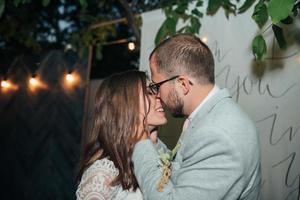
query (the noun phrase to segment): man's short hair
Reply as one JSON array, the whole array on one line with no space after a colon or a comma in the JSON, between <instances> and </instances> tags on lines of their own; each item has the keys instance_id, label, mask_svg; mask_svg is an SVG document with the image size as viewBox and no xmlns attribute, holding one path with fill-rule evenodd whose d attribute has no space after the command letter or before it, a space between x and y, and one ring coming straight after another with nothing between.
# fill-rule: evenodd
<instances>
[{"instance_id":1,"label":"man's short hair","mask_svg":"<svg viewBox=\"0 0 300 200\"><path fill-rule=\"evenodd\" d=\"M202 42L199 38L193 35L189 34L177 34L161 42L151 53L149 59L155 62L157 67L158 72L165 74L169 74L176 75L185 74L190 76L194 78L201 84L207 84L215 82L214 75L214 61L213 56L210 50L206 44Z\"/></svg>"}]
</instances>

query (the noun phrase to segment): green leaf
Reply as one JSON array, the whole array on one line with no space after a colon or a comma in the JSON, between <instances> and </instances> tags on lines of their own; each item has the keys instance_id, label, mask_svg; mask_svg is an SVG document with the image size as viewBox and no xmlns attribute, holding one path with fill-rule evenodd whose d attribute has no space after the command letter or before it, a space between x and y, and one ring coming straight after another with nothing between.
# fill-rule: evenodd
<instances>
[{"instance_id":1,"label":"green leaf","mask_svg":"<svg viewBox=\"0 0 300 200\"><path fill-rule=\"evenodd\" d=\"M165 21L163 23L159 29L155 39L155 44L157 44L162 40L168 36L175 34L176 30L176 27L178 19L176 21L176 19L171 17L167 17Z\"/></svg>"},{"instance_id":2,"label":"green leaf","mask_svg":"<svg viewBox=\"0 0 300 200\"><path fill-rule=\"evenodd\" d=\"M185 23L189 18L190 20L190 16L192 15L185 14L185 13L181 15L176 15L172 16L176 19L174 20L178 20L180 17Z\"/></svg>"},{"instance_id":3,"label":"green leaf","mask_svg":"<svg viewBox=\"0 0 300 200\"><path fill-rule=\"evenodd\" d=\"M260 28L263 27L266 22L267 22L268 18L267 8L266 5L265 5L263 0L261 0L255 5L254 12L252 15L252 19L257 23Z\"/></svg>"},{"instance_id":4,"label":"green leaf","mask_svg":"<svg viewBox=\"0 0 300 200\"><path fill-rule=\"evenodd\" d=\"M90 46L88 45L92 44L93 40L93 37L91 32L84 32L81 37L81 39L83 43L84 46Z\"/></svg>"},{"instance_id":5,"label":"green leaf","mask_svg":"<svg viewBox=\"0 0 300 200\"><path fill-rule=\"evenodd\" d=\"M165 16L169 16L173 15L174 11L173 11L172 7L167 7L163 9L165 14Z\"/></svg>"},{"instance_id":6,"label":"green leaf","mask_svg":"<svg viewBox=\"0 0 300 200\"><path fill-rule=\"evenodd\" d=\"M190 23L191 21L191 28L192 34L199 33L199 32L201 25L199 19L195 17L192 17Z\"/></svg>"},{"instance_id":7,"label":"green leaf","mask_svg":"<svg viewBox=\"0 0 300 200\"><path fill-rule=\"evenodd\" d=\"M272 20L272 22L276 24L277 23L286 18L291 12L293 8L295 1L296 0L270 0L270 2L268 4L268 12Z\"/></svg>"},{"instance_id":8,"label":"green leaf","mask_svg":"<svg viewBox=\"0 0 300 200\"><path fill-rule=\"evenodd\" d=\"M252 51L254 55L257 60L261 60L263 56L264 55L265 55L267 50L266 43L263 37L261 36L263 35L259 35L255 37L252 42Z\"/></svg>"},{"instance_id":9,"label":"green leaf","mask_svg":"<svg viewBox=\"0 0 300 200\"><path fill-rule=\"evenodd\" d=\"M223 0L209 0L207 10L207 14L210 15L214 15L217 11L222 5Z\"/></svg>"},{"instance_id":10,"label":"green leaf","mask_svg":"<svg viewBox=\"0 0 300 200\"><path fill-rule=\"evenodd\" d=\"M166 22L164 22L159 29L156 35L155 40L155 45L156 45L165 38L167 34L167 30L165 25L163 24Z\"/></svg>"},{"instance_id":11,"label":"green leaf","mask_svg":"<svg viewBox=\"0 0 300 200\"><path fill-rule=\"evenodd\" d=\"M160 155L160 159L163 165L169 166L170 164L170 155L167 153L163 153Z\"/></svg>"},{"instance_id":12,"label":"green leaf","mask_svg":"<svg viewBox=\"0 0 300 200\"><path fill-rule=\"evenodd\" d=\"M175 10L176 13L181 14L185 13L185 11L188 7L188 5L186 4L180 3Z\"/></svg>"},{"instance_id":13,"label":"green leaf","mask_svg":"<svg viewBox=\"0 0 300 200\"><path fill-rule=\"evenodd\" d=\"M196 8L192 10L192 14L196 15L197 17L202 18L203 17L203 13L202 13Z\"/></svg>"},{"instance_id":14,"label":"green leaf","mask_svg":"<svg viewBox=\"0 0 300 200\"><path fill-rule=\"evenodd\" d=\"M298 9L300 9L300 1L296 4L295 4L292 10L293 15L295 18L298 14Z\"/></svg>"},{"instance_id":15,"label":"green leaf","mask_svg":"<svg viewBox=\"0 0 300 200\"><path fill-rule=\"evenodd\" d=\"M87 4L86 0L79 0L80 4L83 8L86 8L88 4Z\"/></svg>"},{"instance_id":16,"label":"green leaf","mask_svg":"<svg viewBox=\"0 0 300 200\"><path fill-rule=\"evenodd\" d=\"M22 4L22 0L14 0L14 6L17 7L21 2Z\"/></svg>"},{"instance_id":17,"label":"green leaf","mask_svg":"<svg viewBox=\"0 0 300 200\"><path fill-rule=\"evenodd\" d=\"M243 13L249 9L253 4L255 1L256 0L246 0L242 6L238 9L239 11L238 12L239 14Z\"/></svg>"},{"instance_id":18,"label":"green leaf","mask_svg":"<svg viewBox=\"0 0 300 200\"><path fill-rule=\"evenodd\" d=\"M193 28L192 30L191 26L186 26L184 32L184 33L193 34Z\"/></svg>"},{"instance_id":19,"label":"green leaf","mask_svg":"<svg viewBox=\"0 0 300 200\"><path fill-rule=\"evenodd\" d=\"M1 18L5 8L5 0L0 0L0 18Z\"/></svg>"},{"instance_id":20,"label":"green leaf","mask_svg":"<svg viewBox=\"0 0 300 200\"><path fill-rule=\"evenodd\" d=\"M288 17L282 20L281 19L281 23L288 25L293 23L293 18L290 16L288 16Z\"/></svg>"},{"instance_id":21,"label":"green leaf","mask_svg":"<svg viewBox=\"0 0 300 200\"><path fill-rule=\"evenodd\" d=\"M28 36L23 36L25 37L20 40L23 40L24 44L28 47L33 49L33 50L37 52L41 50L41 46L39 44L35 39L35 38Z\"/></svg>"},{"instance_id":22,"label":"green leaf","mask_svg":"<svg viewBox=\"0 0 300 200\"><path fill-rule=\"evenodd\" d=\"M198 0L196 4L196 7L202 7L203 3L203 1L202 0Z\"/></svg>"},{"instance_id":23,"label":"green leaf","mask_svg":"<svg viewBox=\"0 0 300 200\"><path fill-rule=\"evenodd\" d=\"M173 160L176 154L181 146L181 144L179 143L177 143L173 150L171 152L171 158L169 159Z\"/></svg>"},{"instance_id":24,"label":"green leaf","mask_svg":"<svg viewBox=\"0 0 300 200\"><path fill-rule=\"evenodd\" d=\"M224 0L223 3L223 5L222 5L225 10L225 15L227 18L227 19L229 18L229 14L231 13L235 15L236 13L236 5L231 3L230 0Z\"/></svg>"},{"instance_id":25,"label":"green leaf","mask_svg":"<svg viewBox=\"0 0 300 200\"><path fill-rule=\"evenodd\" d=\"M175 33L176 31L176 27L178 19L178 18L171 17L173 18L168 18L166 21L166 25L167 29L169 32L170 33Z\"/></svg>"},{"instance_id":26,"label":"green leaf","mask_svg":"<svg viewBox=\"0 0 300 200\"><path fill-rule=\"evenodd\" d=\"M42 3L42 4L45 8L50 2L50 0L43 0Z\"/></svg>"},{"instance_id":27,"label":"green leaf","mask_svg":"<svg viewBox=\"0 0 300 200\"><path fill-rule=\"evenodd\" d=\"M272 27L276 40L277 41L279 46L281 49L285 49L287 45L283 32L282 28L278 26L273 24Z\"/></svg>"}]
</instances>

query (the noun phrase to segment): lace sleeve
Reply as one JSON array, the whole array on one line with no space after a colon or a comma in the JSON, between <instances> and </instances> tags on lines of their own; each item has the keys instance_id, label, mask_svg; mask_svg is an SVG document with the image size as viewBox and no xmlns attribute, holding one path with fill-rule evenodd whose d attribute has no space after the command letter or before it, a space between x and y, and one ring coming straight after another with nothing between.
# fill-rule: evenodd
<instances>
[{"instance_id":1,"label":"lace sleeve","mask_svg":"<svg viewBox=\"0 0 300 200\"><path fill-rule=\"evenodd\" d=\"M116 175L111 169L111 167L106 164L102 163L97 163L93 165L90 169L85 172L80 183L76 192L77 200L100 200L111 199L115 196L117 192L117 188L115 187L110 186L110 183Z\"/></svg>"},{"instance_id":2,"label":"lace sleeve","mask_svg":"<svg viewBox=\"0 0 300 200\"><path fill-rule=\"evenodd\" d=\"M101 200L108 199L109 195L110 186L109 185L111 178L103 173L97 173L97 174L91 177L90 177L83 182L81 182L76 193L77 196L77 200Z\"/></svg>"}]
</instances>

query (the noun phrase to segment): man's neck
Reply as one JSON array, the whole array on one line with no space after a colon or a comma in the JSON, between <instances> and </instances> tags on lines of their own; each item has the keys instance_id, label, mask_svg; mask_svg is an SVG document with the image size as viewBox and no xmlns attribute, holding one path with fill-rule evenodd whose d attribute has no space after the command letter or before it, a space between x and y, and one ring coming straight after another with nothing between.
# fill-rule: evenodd
<instances>
[{"instance_id":1,"label":"man's neck","mask_svg":"<svg viewBox=\"0 0 300 200\"><path fill-rule=\"evenodd\" d=\"M207 96L213 88L214 86L214 84L210 84L206 85L195 85L193 89L191 90L186 99L185 105L184 107L185 115L188 116L198 107Z\"/></svg>"}]
</instances>

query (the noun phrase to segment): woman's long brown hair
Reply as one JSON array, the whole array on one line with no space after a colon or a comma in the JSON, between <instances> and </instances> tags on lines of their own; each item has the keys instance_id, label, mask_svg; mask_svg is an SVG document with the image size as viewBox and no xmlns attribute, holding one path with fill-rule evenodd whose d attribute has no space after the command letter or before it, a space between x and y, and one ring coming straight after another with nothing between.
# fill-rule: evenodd
<instances>
[{"instance_id":1,"label":"woman's long brown hair","mask_svg":"<svg viewBox=\"0 0 300 200\"><path fill-rule=\"evenodd\" d=\"M112 181L111 186L121 184L124 189L131 189L136 190L138 184L133 171L133 164L131 160L134 146L141 134L141 130L137 128L140 124L143 124L143 131L146 130L145 118L140 123L139 92L141 89L145 100L147 92L146 85L146 75L144 72L136 71L130 71L117 74L105 79L100 85L96 94L93 115L93 124L90 132L83 136L82 147L78 177L78 181L80 180L84 171L97 160L106 157L114 163L115 167L119 170L119 175Z\"/></svg>"}]
</instances>

